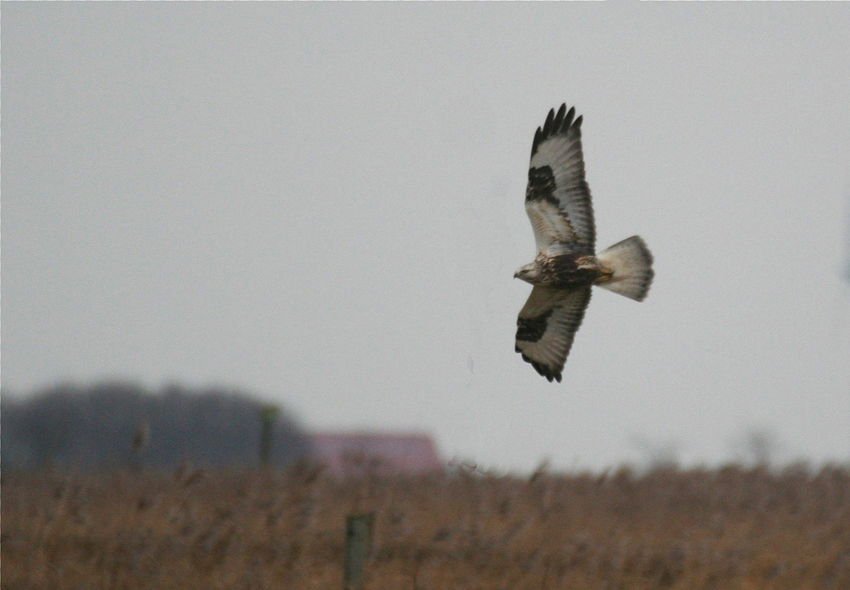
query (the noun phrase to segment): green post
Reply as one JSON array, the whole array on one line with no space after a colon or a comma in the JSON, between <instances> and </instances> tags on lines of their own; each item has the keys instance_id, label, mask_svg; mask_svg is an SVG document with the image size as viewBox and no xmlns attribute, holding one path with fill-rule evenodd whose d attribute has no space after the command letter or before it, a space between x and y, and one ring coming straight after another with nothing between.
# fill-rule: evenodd
<instances>
[{"instance_id":1,"label":"green post","mask_svg":"<svg viewBox=\"0 0 850 590\"><path fill-rule=\"evenodd\" d=\"M365 580L366 568L372 548L375 514L371 512L369 513L349 515L346 521L346 536L344 560L344 590L360 590Z\"/></svg>"},{"instance_id":2,"label":"green post","mask_svg":"<svg viewBox=\"0 0 850 590\"><path fill-rule=\"evenodd\" d=\"M274 423L279 413L279 407L273 404L266 404L260 410L260 416L262 424L260 447L260 462L262 466L266 466L270 463L273 435Z\"/></svg>"},{"instance_id":3,"label":"green post","mask_svg":"<svg viewBox=\"0 0 850 590\"><path fill-rule=\"evenodd\" d=\"M142 469L143 453L149 442L150 438L150 427L147 420L141 420L138 425L133 441L128 463L131 471L137 471Z\"/></svg>"}]
</instances>

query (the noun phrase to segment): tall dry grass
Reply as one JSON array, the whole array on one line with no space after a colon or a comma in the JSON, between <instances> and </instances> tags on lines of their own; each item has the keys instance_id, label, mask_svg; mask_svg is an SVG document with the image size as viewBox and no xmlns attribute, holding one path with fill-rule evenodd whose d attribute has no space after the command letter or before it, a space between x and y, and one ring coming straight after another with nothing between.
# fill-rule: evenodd
<instances>
[{"instance_id":1,"label":"tall dry grass","mask_svg":"<svg viewBox=\"0 0 850 590\"><path fill-rule=\"evenodd\" d=\"M718 470L659 470L639 476L626 469L605 475L535 475L532 480L461 473L453 476L410 479L367 476L340 483L314 470L151 473L68 475L46 473L5 475L2 484L2 588L14 589L177 588L186 589L341 588L345 516L351 512L376 511L376 543L365 587L372 589L585 589L589 588L850 589L850 471L828 467L813 473L797 468L780 473L731 467Z\"/></svg>"}]
</instances>

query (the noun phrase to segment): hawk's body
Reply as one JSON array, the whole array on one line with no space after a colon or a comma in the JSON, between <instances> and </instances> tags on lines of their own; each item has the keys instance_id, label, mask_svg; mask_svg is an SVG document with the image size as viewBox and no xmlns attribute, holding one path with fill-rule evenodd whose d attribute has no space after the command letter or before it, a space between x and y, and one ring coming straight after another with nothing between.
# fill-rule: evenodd
<instances>
[{"instance_id":1,"label":"hawk's body","mask_svg":"<svg viewBox=\"0 0 850 590\"><path fill-rule=\"evenodd\" d=\"M557 114L551 110L543 127L538 128L534 138L525 205L534 231L537 248L535 260L517 270L514 276L533 284L534 288L517 321L516 351L549 381L561 379L561 372L591 296L591 286L595 284L639 301L645 298L653 277L652 256L641 238L636 236L623 241L595 255L595 227L590 192L585 180L580 129L583 117L574 118L574 110L562 105Z\"/></svg>"},{"instance_id":2,"label":"hawk's body","mask_svg":"<svg viewBox=\"0 0 850 590\"><path fill-rule=\"evenodd\" d=\"M535 285L545 286L560 289L572 289L591 285L606 274L596 261L594 256L567 253L563 254L555 254L542 252L537 255L533 264L538 271L539 275L529 282Z\"/></svg>"}]
</instances>

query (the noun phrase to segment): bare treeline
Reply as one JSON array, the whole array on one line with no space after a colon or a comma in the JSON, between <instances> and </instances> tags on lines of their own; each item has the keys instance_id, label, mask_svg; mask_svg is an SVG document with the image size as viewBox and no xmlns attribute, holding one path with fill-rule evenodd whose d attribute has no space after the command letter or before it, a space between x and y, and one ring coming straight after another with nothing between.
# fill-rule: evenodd
<instances>
[{"instance_id":1,"label":"bare treeline","mask_svg":"<svg viewBox=\"0 0 850 590\"><path fill-rule=\"evenodd\" d=\"M238 391L220 388L190 389L175 385L166 386L156 393L129 382L108 382L88 386L58 385L28 396L14 397L4 394L2 400L2 461L5 468L72 467L86 469L126 466L159 468L172 467L186 461L198 466L220 466L253 465L259 461L263 413L269 406ZM277 413L272 434L270 461L275 464L287 464L303 456L306 450L306 439L293 418L285 413Z\"/></svg>"}]
</instances>

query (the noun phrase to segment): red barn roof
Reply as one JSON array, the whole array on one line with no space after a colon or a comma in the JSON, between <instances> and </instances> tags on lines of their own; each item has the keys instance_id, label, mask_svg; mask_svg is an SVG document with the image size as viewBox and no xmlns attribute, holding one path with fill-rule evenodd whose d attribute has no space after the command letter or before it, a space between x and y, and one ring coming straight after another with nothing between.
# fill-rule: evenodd
<instances>
[{"instance_id":1,"label":"red barn roof","mask_svg":"<svg viewBox=\"0 0 850 590\"><path fill-rule=\"evenodd\" d=\"M423 433L376 433L356 432L354 433L319 433L307 436L311 460L324 464L332 475L340 477L373 471L385 475L421 475L442 473L444 466L431 436Z\"/></svg>"}]
</instances>

